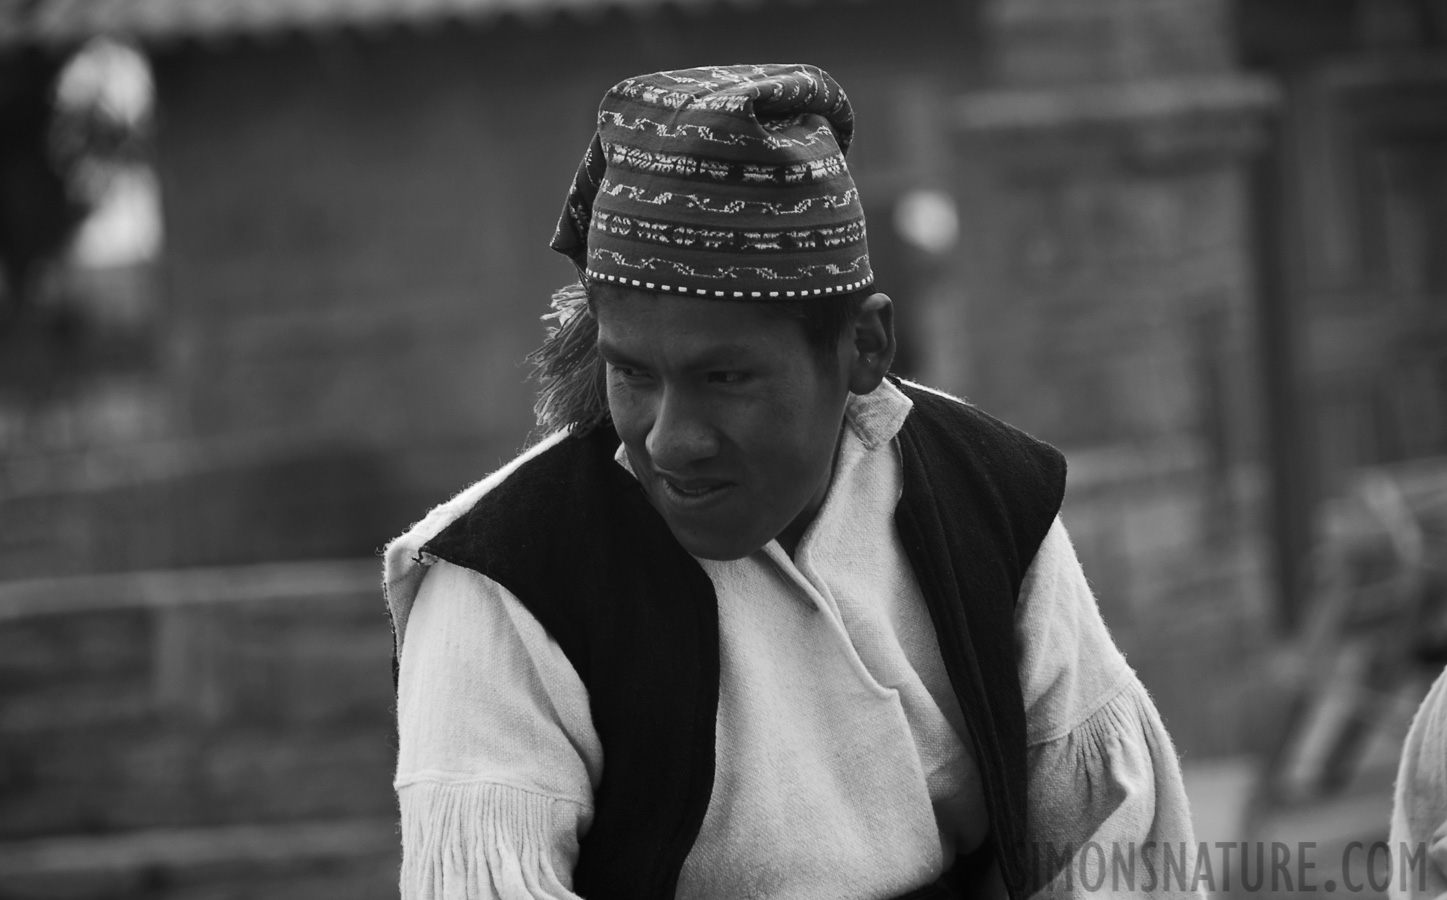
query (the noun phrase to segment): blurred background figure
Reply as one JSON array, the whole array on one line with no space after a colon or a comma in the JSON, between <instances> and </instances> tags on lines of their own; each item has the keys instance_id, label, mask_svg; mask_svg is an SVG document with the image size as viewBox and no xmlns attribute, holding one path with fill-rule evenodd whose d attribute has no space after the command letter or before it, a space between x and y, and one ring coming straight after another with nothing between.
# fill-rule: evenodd
<instances>
[{"instance_id":1,"label":"blurred background figure","mask_svg":"<svg viewBox=\"0 0 1447 900\"><path fill-rule=\"evenodd\" d=\"M1410 713L1441 666L1447 493L1447 1L1423 0L891 0L735 3L589 0L272 0L0 0L0 885L14 897L395 897L396 844L389 640L374 554L407 520L518 450L533 424L523 356L540 342L548 295L573 275L546 247L579 146L588 142L599 88L641 71L789 56L824 67L848 86L862 127L850 163L867 205L876 273L899 307L900 371L956 392L1064 449L1072 464L1064 516L1115 636L1157 701L1188 766L1202 840L1316 840L1320 881L1347 841L1386 837L1391 775Z\"/></svg>"}]
</instances>

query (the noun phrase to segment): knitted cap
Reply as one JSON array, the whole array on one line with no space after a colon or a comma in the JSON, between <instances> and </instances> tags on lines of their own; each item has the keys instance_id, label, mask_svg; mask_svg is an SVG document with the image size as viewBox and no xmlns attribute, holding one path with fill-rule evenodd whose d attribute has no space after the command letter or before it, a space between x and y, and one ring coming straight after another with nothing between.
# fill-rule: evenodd
<instances>
[{"instance_id":1,"label":"knitted cap","mask_svg":"<svg viewBox=\"0 0 1447 900\"><path fill-rule=\"evenodd\" d=\"M611 283L660 292L712 298L768 299L848 293L872 284L862 207L844 158L853 134L853 112L844 92L828 73L808 65L734 65L663 72L627 79L608 91L600 107L596 133L575 178L551 246L572 259L587 283Z\"/></svg>"}]
</instances>

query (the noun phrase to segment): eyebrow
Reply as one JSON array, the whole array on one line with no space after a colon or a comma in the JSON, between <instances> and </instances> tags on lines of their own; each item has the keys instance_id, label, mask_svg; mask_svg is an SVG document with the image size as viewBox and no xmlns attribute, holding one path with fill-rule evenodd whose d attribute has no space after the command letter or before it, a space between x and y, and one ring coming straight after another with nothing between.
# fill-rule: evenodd
<instances>
[{"instance_id":1,"label":"eyebrow","mask_svg":"<svg viewBox=\"0 0 1447 900\"><path fill-rule=\"evenodd\" d=\"M686 361L690 369L706 369L715 367L724 363L740 360L751 363L755 362L756 348L745 342L731 342L718 345L705 347L697 356ZM643 365L642 361L635 358L600 337L596 345L599 353L608 363L629 365Z\"/></svg>"},{"instance_id":2,"label":"eyebrow","mask_svg":"<svg viewBox=\"0 0 1447 900\"><path fill-rule=\"evenodd\" d=\"M635 364L639 362L605 340L600 338L596 343L596 347L599 354L605 361L614 363Z\"/></svg>"}]
</instances>

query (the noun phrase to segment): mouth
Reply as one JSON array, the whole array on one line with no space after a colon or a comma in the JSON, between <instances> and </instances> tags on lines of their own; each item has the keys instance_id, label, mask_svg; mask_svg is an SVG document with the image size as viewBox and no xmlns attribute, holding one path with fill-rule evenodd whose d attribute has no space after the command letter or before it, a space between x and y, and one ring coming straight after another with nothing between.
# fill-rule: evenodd
<instances>
[{"instance_id":1,"label":"mouth","mask_svg":"<svg viewBox=\"0 0 1447 900\"><path fill-rule=\"evenodd\" d=\"M658 479L661 486L661 491L671 504L679 508L692 510L710 505L722 498L734 485L730 482L708 479L685 480L668 478L660 475Z\"/></svg>"}]
</instances>

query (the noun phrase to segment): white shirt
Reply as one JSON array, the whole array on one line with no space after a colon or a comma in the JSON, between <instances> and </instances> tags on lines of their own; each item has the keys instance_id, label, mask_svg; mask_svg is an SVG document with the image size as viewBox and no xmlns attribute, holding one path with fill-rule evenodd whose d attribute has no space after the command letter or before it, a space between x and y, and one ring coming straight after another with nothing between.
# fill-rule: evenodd
<instances>
[{"instance_id":1,"label":"white shirt","mask_svg":"<svg viewBox=\"0 0 1447 900\"><path fill-rule=\"evenodd\" d=\"M1415 715L1401 754L1388 842L1392 855L1390 896L1399 900L1447 897L1447 669L1437 678Z\"/></svg>"},{"instance_id":2,"label":"white shirt","mask_svg":"<svg viewBox=\"0 0 1447 900\"><path fill-rule=\"evenodd\" d=\"M931 881L988 836L989 819L964 720L947 678L929 615L892 522L903 479L895 436L912 404L888 381L869 396L852 397L829 495L791 558L774 542L746 558L727 562L699 560L719 596L720 680L714 788L700 833L682 867L678 898L890 898ZM387 582L400 645L398 792L403 816L403 898L568 898L578 842L592 820L592 795L606 761L589 716L587 692L559 647L513 595L483 575L419 555L418 548L511 471L512 465L447 504L389 548ZM1032 840L1056 844L1121 841L1193 841L1177 760L1150 700L1108 635L1062 525L1056 521L1027 573L1017 609L1022 689L1026 706Z\"/></svg>"}]
</instances>

